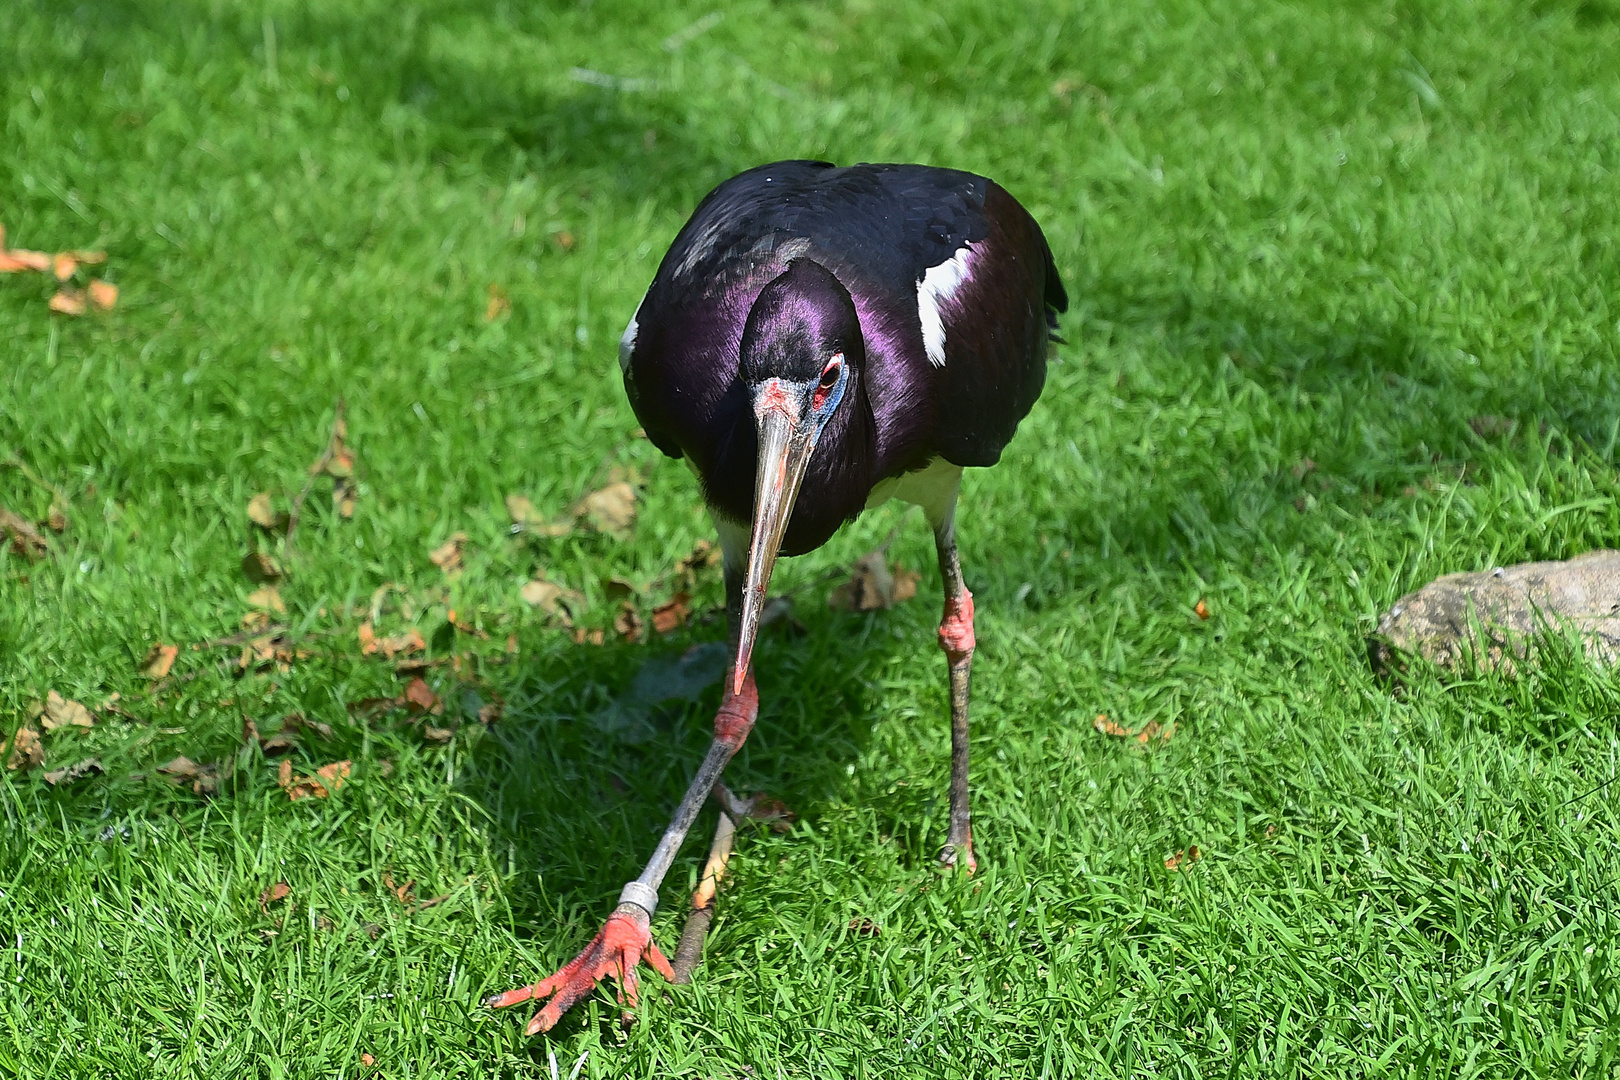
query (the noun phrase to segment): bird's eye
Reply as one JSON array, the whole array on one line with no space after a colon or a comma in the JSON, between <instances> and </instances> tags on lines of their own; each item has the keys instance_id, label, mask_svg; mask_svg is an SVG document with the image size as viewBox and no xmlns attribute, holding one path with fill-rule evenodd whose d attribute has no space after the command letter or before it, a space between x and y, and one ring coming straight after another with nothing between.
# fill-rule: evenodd
<instances>
[{"instance_id":1,"label":"bird's eye","mask_svg":"<svg viewBox=\"0 0 1620 1080\"><path fill-rule=\"evenodd\" d=\"M825 368L813 396L813 408L819 411L823 408L831 392L836 386L840 375L842 363L842 355L838 354L833 357Z\"/></svg>"}]
</instances>

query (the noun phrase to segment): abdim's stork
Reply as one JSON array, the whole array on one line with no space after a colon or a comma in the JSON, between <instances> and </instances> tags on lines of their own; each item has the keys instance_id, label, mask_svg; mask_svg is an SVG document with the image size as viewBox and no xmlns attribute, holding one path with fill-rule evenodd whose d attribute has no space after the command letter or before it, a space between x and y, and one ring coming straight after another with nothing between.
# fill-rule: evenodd
<instances>
[{"instance_id":1,"label":"abdim's stork","mask_svg":"<svg viewBox=\"0 0 1620 1080\"><path fill-rule=\"evenodd\" d=\"M528 1025L528 1033L547 1030L604 975L615 974L632 1005L641 957L670 978L670 965L649 936L660 885L704 801L756 721L758 698L750 662L774 560L816 549L864 509L896 496L921 506L934 532L945 595L939 642L948 660L952 742L948 837L940 861L974 870L968 786L968 714L974 607L959 566L952 521L963 467L993 465L1042 390L1049 339L1068 300L1037 221L998 184L977 175L933 167L788 161L749 170L709 193L674 242L622 339L620 357L630 403L654 445L694 467L722 542L730 635L737 655L715 723L714 741L646 868L628 885L602 931L575 960L539 983L489 999L495 1007L552 996Z\"/></svg>"}]
</instances>

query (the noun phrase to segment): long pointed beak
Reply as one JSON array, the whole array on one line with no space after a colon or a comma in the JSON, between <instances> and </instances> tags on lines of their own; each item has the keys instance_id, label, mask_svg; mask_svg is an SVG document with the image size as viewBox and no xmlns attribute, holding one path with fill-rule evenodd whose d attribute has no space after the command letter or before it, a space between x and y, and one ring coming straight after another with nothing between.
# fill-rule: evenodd
<instances>
[{"instance_id":1,"label":"long pointed beak","mask_svg":"<svg viewBox=\"0 0 1620 1080\"><path fill-rule=\"evenodd\" d=\"M767 590L777 554L816 439L815 425L799 415L799 399L786 391L778 380L772 378L761 387L754 401L758 438L755 505L733 691L740 695L747 674Z\"/></svg>"}]
</instances>

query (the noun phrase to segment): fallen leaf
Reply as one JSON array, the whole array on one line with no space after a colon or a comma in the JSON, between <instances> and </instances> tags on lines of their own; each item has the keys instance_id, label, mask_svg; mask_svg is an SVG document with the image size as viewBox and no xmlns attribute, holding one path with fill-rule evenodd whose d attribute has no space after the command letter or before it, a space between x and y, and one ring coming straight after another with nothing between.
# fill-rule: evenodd
<instances>
[{"instance_id":1,"label":"fallen leaf","mask_svg":"<svg viewBox=\"0 0 1620 1080\"><path fill-rule=\"evenodd\" d=\"M278 561L268 554L255 551L245 555L241 562L241 567L245 575L252 581L259 583L269 583L280 579L284 574Z\"/></svg>"},{"instance_id":2,"label":"fallen leaf","mask_svg":"<svg viewBox=\"0 0 1620 1080\"><path fill-rule=\"evenodd\" d=\"M881 927L866 917L855 917L848 922L848 930L858 936L876 937L881 935Z\"/></svg>"},{"instance_id":3,"label":"fallen leaf","mask_svg":"<svg viewBox=\"0 0 1620 1080\"><path fill-rule=\"evenodd\" d=\"M432 562L448 575L458 575L463 568L462 559L463 549L467 539L467 533L458 531L450 536L447 540L431 551L429 557Z\"/></svg>"},{"instance_id":4,"label":"fallen leaf","mask_svg":"<svg viewBox=\"0 0 1620 1080\"><path fill-rule=\"evenodd\" d=\"M310 719L302 712L292 712L283 719L284 729L293 731L308 730L313 731L325 740L333 737L333 730L331 726L323 722Z\"/></svg>"},{"instance_id":5,"label":"fallen leaf","mask_svg":"<svg viewBox=\"0 0 1620 1080\"><path fill-rule=\"evenodd\" d=\"M588 495L581 501L579 512L596 531L623 539L628 536L634 526L636 517L636 492L630 483L621 481L609 485Z\"/></svg>"},{"instance_id":6,"label":"fallen leaf","mask_svg":"<svg viewBox=\"0 0 1620 1080\"><path fill-rule=\"evenodd\" d=\"M488 299L484 316L485 322L492 322L503 315L509 314L511 310L510 300L505 290L499 284L491 283L488 288Z\"/></svg>"},{"instance_id":7,"label":"fallen leaf","mask_svg":"<svg viewBox=\"0 0 1620 1080\"><path fill-rule=\"evenodd\" d=\"M27 726L17 729L12 738L10 754L7 763L8 769L29 769L41 764L44 759L44 752L39 732Z\"/></svg>"},{"instance_id":8,"label":"fallen leaf","mask_svg":"<svg viewBox=\"0 0 1620 1080\"><path fill-rule=\"evenodd\" d=\"M571 232L565 229L560 230L553 234L552 238L556 245L564 251L571 251L576 246L576 242L575 238Z\"/></svg>"},{"instance_id":9,"label":"fallen leaf","mask_svg":"<svg viewBox=\"0 0 1620 1080\"><path fill-rule=\"evenodd\" d=\"M261 610L255 610L245 614L240 621L241 628L248 632L253 633L267 629L271 624L271 618L268 612Z\"/></svg>"},{"instance_id":10,"label":"fallen leaf","mask_svg":"<svg viewBox=\"0 0 1620 1080\"><path fill-rule=\"evenodd\" d=\"M75 289L60 289L50 298L48 306L51 311L70 316L82 316L87 311L87 297L83 291Z\"/></svg>"},{"instance_id":11,"label":"fallen leaf","mask_svg":"<svg viewBox=\"0 0 1620 1080\"><path fill-rule=\"evenodd\" d=\"M443 703L422 678L414 677L408 685L403 695L403 700L407 708L416 713L430 713L437 716L443 712Z\"/></svg>"},{"instance_id":12,"label":"fallen leaf","mask_svg":"<svg viewBox=\"0 0 1620 1080\"><path fill-rule=\"evenodd\" d=\"M531 500L525 496L518 494L509 494L505 499L505 506L513 524L517 526L526 526L539 523L543 520L535 509Z\"/></svg>"},{"instance_id":13,"label":"fallen leaf","mask_svg":"<svg viewBox=\"0 0 1620 1080\"><path fill-rule=\"evenodd\" d=\"M539 578L527 582L520 588L520 596L526 603L539 608L547 614L558 618L565 627L571 626L571 615L563 603L570 598L578 598L578 594L569 591L554 583Z\"/></svg>"},{"instance_id":14,"label":"fallen leaf","mask_svg":"<svg viewBox=\"0 0 1620 1080\"><path fill-rule=\"evenodd\" d=\"M654 608L652 612L652 621L655 632L662 634L670 632L685 623L690 614L690 596L684 592L677 592L669 601Z\"/></svg>"},{"instance_id":15,"label":"fallen leaf","mask_svg":"<svg viewBox=\"0 0 1620 1080\"><path fill-rule=\"evenodd\" d=\"M719 566L722 560L722 551L708 540L701 539L696 542L691 553L677 561L676 572L687 586L689 591L695 587L698 576L702 571Z\"/></svg>"},{"instance_id":16,"label":"fallen leaf","mask_svg":"<svg viewBox=\"0 0 1620 1080\"><path fill-rule=\"evenodd\" d=\"M266 491L252 495L247 504L247 514L252 523L267 531L286 531L289 515L284 512L278 514L273 508L271 495Z\"/></svg>"},{"instance_id":17,"label":"fallen leaf","mask_svg":"<svg viewBox=\"0 0 1620 1080\"><path fill-rule=\"evenodd\" d=\"M644 629L643 622L633 602L625 599L614 619L614 628L621 638L631 643L636 643L642 640Z\"/></svg>"},{"instance_id":18,"label":"fallen leaf","mask_svg":"<svg viewBox=\"0 0 1620 1080\"><path fill-rule=\"evenodd\" d=\"M1139 744L1145 744L1155 737L1167 742L1174 732L1175 724L1161 725L1156 721L1150 721L1138 731L1133 731L1111 720L1104 714L1098 714L1093 723L1094 729L1101 733L1123 738L1134 738Z\"/></svg>"},{"instance_id":19,"label":"fallen leaf","mask_svg":"<svg viewBox=\"0 0 1620 1080\"><path fill-rule=\"evenodd\" d=\"M362 1065L366 1067L370 1067L374 1065L376 1059L368 1052L363 1052L360 1057Z\"/></svg>"},{"instance_id":20,"label":"fallen leaf","mask_svg":"<svg viewBox=\"0 0 1620 1080\"><path fill-rule=\"evenodd\" d=\"M246 601L252 607L283 614L288 610L279 593L278 588L272 585L267 585L249 594Z\"/></svg>"},{"instance_id":21,"label":"fallen leaf","mask_svg":"<svg viewBox=\"0 0 1620 1080\"><path fill-rule=\"evenodd\" d=\"M382 879L385 888L391 891L402 905L409 906L415 902L414 890L416 883L415 879L409 879L403 885L396 884L389 870L385 870Z\"/></svg>"},{"instance_id":22,"label":"fallen leaf","mask_svg":"<svg viewBox=\"0 0 1620 1080\"><path fill-rule=\"evenodd\" d=\"M1200 600L1193 607L1193 614L1197 616L1201 619L1205 619L1209 618L1209 605Z\"/></svg>"},{"instance_id":23,"label":"fallen leaf","mask_svg":"<svg viewBox=\"0 0 1620 1080\"><path fill-rule=\"evenodd\" d=\"M356 508L357 487L351 477L339 477L334 479L332 498L334 507L339 516L345 519L352 519Z\"/></svg>"},{"instance_id":24,"label":"fallen leaf","mask_svg":"<svg viewBox=\"0 0 1620 1080\"><path fill-rule=\"evenodd\" d=\"M68 527L67 506L60 496L53 496L46 519L46 525L52 531L59 534L65 532Z\"/></svg>"},{"instance_id":25,"label":"fallen leaf","mask_svg":"<svg viewBox=\"0 0 1620 1080\"><path fill-rule=\"evenodd\" d=\"M9 539L13 553L30 561L36 561L45 556L48 550L46 540L30 522L0 506L0 529Z\"/></svg>"},{"instance_id":26,"label":"fallen leaf","mask_svg":"<svg viewBox=\"0 0 1620 1080\"><path fill-rule=\"evenodd\" d=\"M143 673L149 678L155 680L163 679L169 674L180 650L175 646L158 643L153 645L140 663Z\"/></svg>"},{"instance_id":27,"label":"fallen leaf","mask_svg":"<svg viewBox=\"0 0 1620 1080\"><path fill-rule=\"evenodd\" d=\"M1198 861L1201 857L1201 851L1195 844L1184 851L1180 851L1165 860L1166 869L1173 872L1178 871L1185 865Z\"/></svg>"},{"instance_id":28,"label":"fallen leaf","mask_svg":"<svg viewBox=\"0 0 1620 1080\"><path fill-rule=\"evenodd\" d=\"M403 697L371 697L348 703L347 709L351 716L372 716L396 708L403 707L405 703Z\"/></svg>"},{"instance_id":29,"label":"fallen leaf","mask_svg":"<svg viewBox=\"0 0 1620 1080\"><path fill-rule=\"evenodd\" d=\"M109 310L116 304L119 294L118 286L97 278L90 281L88 288L88 295L92 305L101 310Z\"/></svg>"},{"instance_id":30,"label":"fallen leaf","mask_svg":"<svg viewBox=\"0 0 1620 1080\"><path fill-rule=\"evenodd\" d=\"M286 791L290 800L295 801L307 798L326 798L333 792L339 790L351 773L352 763L347 759L318 768L315 776L293 777L291 761L284 759L278 770L278 785Z\"/></svg>"},{"instance_id":31,"label":"fallen leaf","mask_svg":"<svg viewBox=\"0 0 1620 1080\"><path fill-rule=\"evenodd\" d=\"M391 660L397 655L426 651L426 641L418 628L410 627L401 634L381 638L377 637L369 620L360 625L358 632L359 641L363 655L371 655L381 652L386 658Z\"/></svg>"},{"instance_id":32,"label":"fallen leaf","mask_svg":"<svg viewBox=\"0 0 1620 1080\"><path fill-rule=\"evenodd\" d=\"M223 776L223 763L198 764L182 754L164 765L159 767L157 771L184 786L185 781L191 780L190 787L194 794L211 796L217 793Z\"/></svg>"},{"instance_id":33,"label":"fallen leaf","mask_svg":"<svg viewBox=\"0 0 1620 1080\"><path fill-rule=\"evenodd\" d=\"M1310 457L1305 457L1291 467L1291 472L1296 480L1301 480L1307 475L1317 469L1317 464Z\"/></svg>"},{"instance_id":34,"label":"fallen leaf","mask_svg":"<svg viewBox=\"0 0 1620 1080\"><path fill-rule=\"evenodd\" d=\"M504 715L504 706L498 702L489 702L479 708L477 718L482 725L488 726L498 721Z\"/></svg>"},{"instance_id":35,"label":"fallen leaf","mask_svg":"<svg viewBox=\"0 0 1620 1080\"><path fill-rule=\"evenodd\" d=\"M41 722L46 731L52 731L71 726L90 729L94 724L94 716L85 706L76 701L65 699L54 689L48 693Z\"/></svg>"},{"instance_id":36,"label":"fallen leaf","mask_svg":"<svg viewBox=\"0 0 1620 1080\"><path fill-rule=\"evenodd\" d=\"M588 644L601 646L605 641L605 631L600 628L587 629L583 628L575 628L572 635L573 642L578 645Z\"/></svg>"},{"instance_id":37,"label":"fallen leaf","mask_svg":"<svg viewBox=\"0 0 1620 1080\"><path fill-rule=\"evenodd\" d=\"M280 902L288 897L291 893L291 887L284 881L279 881L263 890L259 898L259 903L261 910L266 912L269 904Z\"/></svg>"},{"instance_id":38,"label":"fallen leaf","mask_svg":"<svg viewBox=\"0 0 1620 1080\"><path fill-rule=\"evenodd\" d=\"M833 590L828 599L829 606L838 610L868 611L886 609L915 596L920 575L897 564L891 573L884 550L880 548L869 553L856 563L848 580Z\"/></svg>"},{"instance_id":39,"label":"fallen leaf","mask_svg":"<svg viewBox=\"0 0 1620 1080\"><path fill-rule=\"evenodd\" d=\"M450 742L454 735L454 730L425 725L423 729L423 736L425 741L436 744L444 744Z\"/></svg>"},{"instance_id":40,"label":"fallen leaf","mask_svg":"<svg viewBox=\"0 0 1620 1080\"><path fill-rule=\"evenodd\" d=\"M104 773L104 767L98 758L91 757L81 761L71 766L45 773L42 778L54 786L70 783L87 775Z\"/></svg>"},{"instance_id":41,"label":"fallen leaf","mask_svg":"<svg viewBox=\"0 0 1620 1080\"><path fill-rule=\"evenodd\" d=\"M460 616L456 608L447 609L446 619L455 630L485 640L489 639L489 634L474 623Z\"/></svg>"},{"instance_id":42,"label":"fallen leaf","mask_svg":"<svg viewBox=\"0 0 1620 1080\"><path fill-rule=\"evenodd\" d=\"M52 260L52 272L59 281L65 281L72 277L78 266L78 261L69 251L55 254Z\"/></svg>"}]
</instances>

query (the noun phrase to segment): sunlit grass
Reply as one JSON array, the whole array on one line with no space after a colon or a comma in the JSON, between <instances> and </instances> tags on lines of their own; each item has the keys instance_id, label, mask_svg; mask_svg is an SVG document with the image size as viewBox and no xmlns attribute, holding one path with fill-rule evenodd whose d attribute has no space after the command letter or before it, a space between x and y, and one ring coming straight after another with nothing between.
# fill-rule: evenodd
<instances>
[{"instance_id":1,"label":"sunlit grass","mask_svg":"<svg viewBox=\"0 0 1620 1080\"><path fill-rule=\"evenodd\" d=\"M29 1L0 5L0 221L18 248L105 248L121 302L103 317L51 317L41 275L0 276L0 448L70 497L70 526L40 564L0 552L0 732L51 690L92 705L123 695L93 730L48 733L45 769L5 775L0 863L0 1070L23 1076L538 1076L591 1050L583 1076L1609 1076L1620 1053L1614 916L1620 879L1614 800L1620 682L1571 655L1523 677L1377 683L1362 640L1393 599L1440 573L1613 546L1620 522L1614 466L1620 399L1620 11L1612 3L1283 5L806 3L537 5ZM537 571L586 597L581 625L611 627L616 576L663 600L706 523L690 473L637 438L614 360L617 338L673 234L702 193L735 170L779 157L933 161L994 175L1043 222L1074 301L1044 397L997 469L969 476L961 518L964 566L981 614L975 688L976 879L940 876L948 738L930 543L919 521L886 508L777 574L807 631L761 645L762 720L734 770L739 787L781 795L802 817L789 834L746 831L697 982L671 989L650 975L640 1026L624 1036L604 995L537 1041L476 1003L572 956L640 866L706 744L715 693L614 736L591 722L644 664L722 634L704 620L645 645L578 646L517 594ZM348 704L401 689L389 664L360 654L355 629L385 583L398 584L433 657L469 657L426 672L458 734L439 747L415 725L352 717ZM255 546L285 559L288 620L318 654L241 678L221 666L235 649L183 650L166 688L151 695L137 665L154 641L191 645L237 633L250 590L239 560ZM512 537L502 499L518 491L555 516L617 465L648 478L633 539ZM291 553L247 523L247 498L269 490L285 508L326 440L340 398L360 465L356 515L342 521L317 481ZM898 558L925 571L919 600L870 616L827 611L825 578L899 525ZM298 773L347 758L353 778L330 798L289 802L259 750L240 748L244 715L268 731L294 711L332 726L293 754ZM212 800L154 775L175 754L235 767ZM0 463L0 506L43 519L52 493ZM654 933L672 947L700 839L671 874ZM1100 712L1128 728L1175 724L1171 740L1146 747L1093 730ZM466 571L450 582L427 553L456 530L467 532ZM94 755L107 772L54 789L41 773ZM510 297L511 313L486 322L490 285ZM471 717L498 697L506 715L487 731ZM708 577L693 601L701 616L720 599Z\"/></svg>"}]
</instances>

